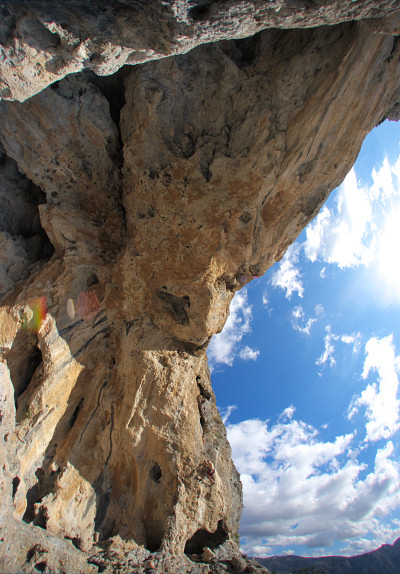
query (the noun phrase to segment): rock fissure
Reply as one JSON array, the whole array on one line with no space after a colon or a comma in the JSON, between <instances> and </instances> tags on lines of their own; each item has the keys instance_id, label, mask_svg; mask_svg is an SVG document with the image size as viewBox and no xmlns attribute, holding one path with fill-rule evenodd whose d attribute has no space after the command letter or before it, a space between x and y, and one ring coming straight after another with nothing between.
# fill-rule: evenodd
<instances>
[{"instance_id":1,"label":"rock fissure","mask_svg":"<svg viewBox=\"0 0 400 574\"><path fill-rule=\"evenodd\" d=\"M28 570L81 572L145 570L145 560L160 572L234 572L251 566L239 557L238 531L242 499L241 486L212 389L205 350L212 336L223 329L234 293L261 275L277 261L349 171L366 133L385 117L395 117L400 95L399 11L396 4L333 2L300 3L295 10L284 0L273 3L257 2L191 3L77 2L49 7L35 0L28 11L24 3L4 3L0 32L6 65L0 64L3 98L25 100L0 102L0 205L5 206L0 219L0 297L1 457L0 494L6 502L0 510L0 563L4 571ZM26 241L36 236L37 249L28 249ZM37 73L28 76L35 60ZM15 552L15 539L23 551ZM290 29L270 29L277 24Z\"/></svg>"}]
</instances>

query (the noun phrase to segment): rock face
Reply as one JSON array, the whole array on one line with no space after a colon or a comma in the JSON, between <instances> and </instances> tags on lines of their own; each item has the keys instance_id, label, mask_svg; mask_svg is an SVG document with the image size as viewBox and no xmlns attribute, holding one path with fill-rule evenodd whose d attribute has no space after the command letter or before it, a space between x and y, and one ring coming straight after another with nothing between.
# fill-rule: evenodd
<instances>
[{"instance_id":1,"label":"rock face","mask_svg":"<svg viewBox=\"0 0 400 574\"><path fill-rule=\"evenodd\" d=\"M112 74L126 64L137 64L187 52L200 44L228 39L248 37L266 28L307 28L369 18L387 18L398 14L398 0L392 0L290 0L139 0L74 0L49 2L45 0L8 0L0 4L0 98L23 101L70 73L90 69L100 76Z\"/></svg>"},{"instance_id":2,"label":"rock face","mask_svg":"<svg viewBox=\"0 0 400 574\"><path fill-rule=\"evenodd\" d=\"M368 131L387 116L395 117L400 95L398 24L395 2L386 2L389 17L300 30L265 30L252 37L207 44L185 54L122 69L108 77L98 77L91 70L62 79L26 101L0 103L1 176L1 276L1 457L0 562L2 570L89 572L110 568L143 571L143 560L151 560L159 572L257 571L257 566L244 565L238 554L238 530L241 507L241 487L211 386L205 351L211 336L223 328L234 292L267 270L284 252L348 172ZM327 21L320 14L330 14L330 22L383 13L382 3L342 3L315 2L315 16L303 19L312 8L275 10L276 20L256 20L268 11L264 2L220 3L134 3L140 14L160 14L159 45L164 45L164 13L191 14L194 39L177 41L174 50L146 52L153 39L152 20L132 19L143 38L144 60L176 53L212 37L238 36L267 25L308 26ZM72 3L65 8L34 1L29 11L26 3L3 3L3 28L17 62L3 58L3 79L13 68L19 79L8 83L4 96L23 99L72 70L84 67L81 60L48 75L33 71L32 59L60 62L49 49L43 57L42 35L30 43L32 22L47 22L48 36L54 34L53 9L67 26L77 25L82 10L87 10L82 25L98 54L105 34L110 55L120 50L114 28L104 29L101 18L96 24L88 2ZM131 3L100 3L107 12L125 18ZM229 16L239 6L254 28ZM102 74L118 68L111 56L105 69L86 64ZM67 34L53 50L70 51ZM201 564L204 548L210 548L210 564ZM37 54L18 52L23 43ZM126 33L116 25L121 43ZM216 474L206 473L209 460Z\"/></svg>"}]
</instances>

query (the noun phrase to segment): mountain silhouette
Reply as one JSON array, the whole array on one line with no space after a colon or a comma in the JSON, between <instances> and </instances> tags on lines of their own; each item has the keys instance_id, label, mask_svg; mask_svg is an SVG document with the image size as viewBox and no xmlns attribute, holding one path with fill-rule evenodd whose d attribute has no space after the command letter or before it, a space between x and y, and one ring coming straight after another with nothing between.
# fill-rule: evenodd
<instances>
[{"instance_id":1,"label":"mountain silhouette","mask_svg":"<svg viewBox=\"0 0 400 574\"><path fill-rule=\"evenodd\" d=\"M364 554L351 557L331 556L316 558L310 558L291 555L291 556L274 557L266 558L255 558L255 560L267 568L273 574L400 574L400 538L395 541L393 545L385 544L378 549Z\"/></svg>"}]
</instances>

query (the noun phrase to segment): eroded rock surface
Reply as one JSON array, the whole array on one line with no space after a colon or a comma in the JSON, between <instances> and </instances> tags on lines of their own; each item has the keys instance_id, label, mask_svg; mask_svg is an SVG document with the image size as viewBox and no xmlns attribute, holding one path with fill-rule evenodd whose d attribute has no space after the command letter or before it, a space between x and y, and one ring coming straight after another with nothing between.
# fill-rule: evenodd
<instances>
[{"instance_id":1,"label":"eroded rock surface","mask_svg":"<svg viewBox=\"0 0 400 574\"><path fill-rule=\"evenodd\" d=\"M1 274L1 455L0 563L3 571L143 571L150 559L159 572L257 571L258 567L240 559L237 542L241 505L241 487L211 386L205 351L211 336L223 328L234 292L266 271L284 252L348 172L368 131L390 114L395 117L400 95L398 24L396 17L372 20L301 30L266 30L252 37L200 46L190 53L120 70L112 76L100 78L91 71L70 75L25 102L3 102L0 107L2 233L11 257L2 259ZM324 4L322 8L342 18L343 3ZM353 3L361 16L372 3ZM216 469L212 478L207 474L205 464L209 459ZM22 260L16 272L12 262Z\"/></svg>"},{"instance_id":2,"label":"eroded rock surface","mask_svg":"<svg viewBox=\"0 0 400 574\"><path fill-rule=\"evenodd\" d=\"M99 75L110 75L126 64L136 64L184 53L203 43L250 36L266 28L306 28L368 18L389 18L400 12L397 0L300 0L119 0L111 2L107 0L52 0L9 0L0 4L0 98L23 101L70 73L91 69ZM381 22L381 28L386 34L386 23Z\"/></svg>"}]
</instances>

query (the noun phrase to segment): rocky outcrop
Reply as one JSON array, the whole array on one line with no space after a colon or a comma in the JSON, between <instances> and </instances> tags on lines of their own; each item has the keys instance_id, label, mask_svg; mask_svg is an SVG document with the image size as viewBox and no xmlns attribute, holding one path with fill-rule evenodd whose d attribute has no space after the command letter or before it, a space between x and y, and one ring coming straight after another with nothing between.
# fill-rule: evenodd
<instances>
[{"instance_id":1,"label":"rocky outcrop","mask_svg":"<svg viewBox=\"0 0 400 574\"><path fill-rule=\"evenodd\" d=\"M1 231L10 256L2 259L0 284L2 291L0 344L2 352L1 457L1 537L2 570L86 572L106 569L143 571L146 558L161 572L241 571L258 567L244 563L237 550L241 487L211 386L205 349L211 337L223 327L234 292L267 270L283 253L350 169L366 133L389 114L395 114L400 96L398 22L393 18L344 23L336 26L299 30L266 30L252 37L200 46L190 53L120 70L110 77L98 77L91 71L66 77L23 103L6 101L0 104L3 182L0 199L5 207ZM195 25L207 29L206 14L217 14L215 5L201 4ZM225 17L227 37L241 25ZM316 3L319 13L335 12L334 5ZM362 17L368 3L354 3ZM77 14L69 9L62 14L74 21ZM29 90L43 86L33 78ZM337 19L341 17L344 4L338 3ZM209 460L216 473L206 473ZM222 12L233 7L228 3L219 7ZM150 24L140 29L150 36Z\"/></svg>"},{"instance_id":2,"label":"rocky outcrop","mask_svg":"<svg viewBox=\"0 0 400 574\"><path fill-rule=\"evenodd\" d=\"M0 5L0 98L23 101L71 73L89 69L101 76L113 74L125 64L137 64L187 52L200 44L228 39L248 37L266 28L307 28L369 18L387 18L397 14L399 9L397 0L312 0L226 0L220 1L194 0L74 0L48 2L44 0L8 0Z\"/></svg>"}]
</instances>

